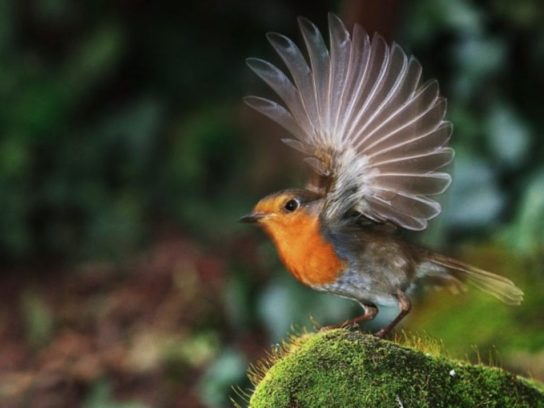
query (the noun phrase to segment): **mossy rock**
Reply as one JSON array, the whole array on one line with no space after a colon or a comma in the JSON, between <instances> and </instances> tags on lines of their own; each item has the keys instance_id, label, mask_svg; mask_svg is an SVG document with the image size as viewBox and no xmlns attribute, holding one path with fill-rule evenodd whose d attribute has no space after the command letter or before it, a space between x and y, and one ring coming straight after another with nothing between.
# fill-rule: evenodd
<instances>
[{"instance_id":1,"label":"mossy rock","mask_svg":"<svg viewBox=\"0 0 544 408\"><path fill-rule=\"evenodd\" d=\"M260 369L261 373L250 401L250 407L255 408L271 407L276 408L363 407L433 407L479 407L492 408L527 407L533 408L544 407L544 393L536 383L514 375L502 369L460 362L357 332L339 329L313 334L307 334L293 340L274 358L270 368Z\"/></svg>"}]
</instances>

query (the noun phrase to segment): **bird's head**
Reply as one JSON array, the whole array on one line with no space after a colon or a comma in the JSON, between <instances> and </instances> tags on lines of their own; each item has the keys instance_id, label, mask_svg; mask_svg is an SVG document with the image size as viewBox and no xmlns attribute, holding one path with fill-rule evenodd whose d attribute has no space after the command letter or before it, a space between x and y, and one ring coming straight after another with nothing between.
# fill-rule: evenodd
<instances>
[{"instance_id":1,"label":"bird's head","mask_svg":"<svg viewBox=\"0 0 544 408\"><path fill-rule=\"evenodd\" d=\"M248 223L256 223L262 227L275 238L279 238L285 234L292 234L301 223L305 223L317 219L321 205L321 195L307 190L295 189L284 190L267 196L259 201L254 208L253 212L241 218L240 221Z\"/></svg>"}]
</instances>

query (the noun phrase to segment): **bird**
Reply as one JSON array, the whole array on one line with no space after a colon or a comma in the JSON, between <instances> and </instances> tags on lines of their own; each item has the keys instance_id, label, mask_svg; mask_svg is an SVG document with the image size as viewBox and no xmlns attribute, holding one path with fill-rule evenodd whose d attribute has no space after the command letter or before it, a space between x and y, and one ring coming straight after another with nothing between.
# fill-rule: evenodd
<instances>
[{"instance_id":1,"label":"bird","mask_svg":"<svg viewBox=\"0 0 544 408\"><path fill-rule=\"evenodd\" d=\"M356 301L363 309L359 316L332 327L358 327L359 323L374 319L382 307L397 307L399 311L394 319L373 334L384 338L411 310L416 288L430 285L448 288L454 292L465 291L468 286L476 287L509 305L520 305L524 294L511 280L407 241L402 236L404 231L423 231L442 210L437 197L446 191L452 180L448 170L454 158L454 150L448 146L453 130L453 124L445 119L447 105L436 80L423 81L421 64L414 56L410 56L396 43L389 43L378 33L369 34L356 23L350 33L339 17L329 12L328 17L329 47L315 24L303 17L297 18L306 51L306 56L293 40L281 34L270 32L266 37L285 65L288 75L271 63L259 58L247 58L247 66L276 93L280 101L258 96L245 96L245 103L283 127L291 136L280 140L302 154L311 171L310 181L302 188L291 188L273 193L259 200L251 213L241 218L242 222L257 224L271 238L285 267L301 283L313 289Z\"/></svg>"}]
</instances>

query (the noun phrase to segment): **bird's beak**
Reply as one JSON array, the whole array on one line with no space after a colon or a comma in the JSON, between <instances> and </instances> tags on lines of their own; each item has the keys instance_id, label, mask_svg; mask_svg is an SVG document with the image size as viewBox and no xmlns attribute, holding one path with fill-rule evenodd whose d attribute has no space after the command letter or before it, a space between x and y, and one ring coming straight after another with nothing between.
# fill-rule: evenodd
<instances>
[{"instance_id":1,"label":"bird's beak","mask_svg":"<svg viewBox=\"0 0 544 408\"><path fill-rule=\"evenodd\" d=\"M266 216L262 213L251 213L240 218L239 221L245 223L256 223Z\"/></svg>"}]
</instances>

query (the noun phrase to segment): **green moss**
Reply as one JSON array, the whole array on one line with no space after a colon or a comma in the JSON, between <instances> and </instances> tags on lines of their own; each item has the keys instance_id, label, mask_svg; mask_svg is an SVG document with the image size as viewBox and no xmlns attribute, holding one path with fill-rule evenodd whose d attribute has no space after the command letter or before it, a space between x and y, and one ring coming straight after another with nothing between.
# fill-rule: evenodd
<instances>
[{"instance_id":1,"label":"green moss","mask_svg":"<svg viewBox=\"0 0 544 408\"><path fill-rule=\"evenodd\" d=\"M314 334L308 334L296 339L262 376L250 400L250 407L256 408L309 407L430 407L434 408L445 407L544 407L544 394L529 381L513 375L501 369L469 364L422 352L371 336L345 330L333 330Z\"/></svg>"}]
</instances>

